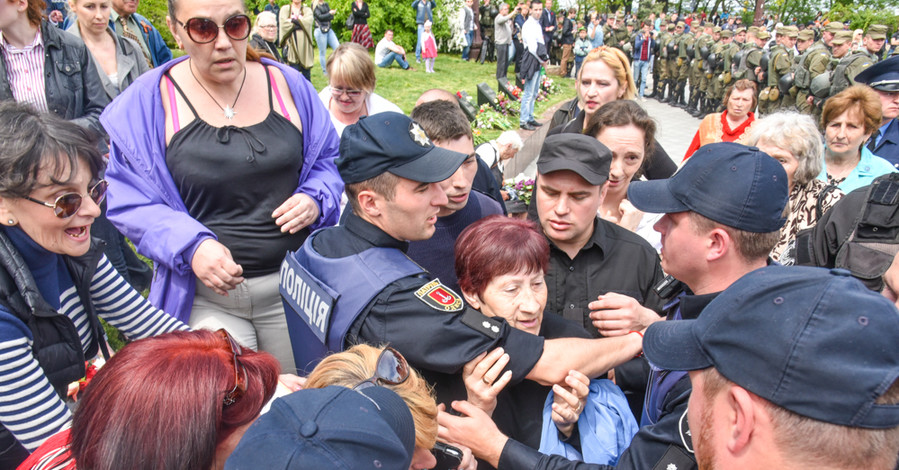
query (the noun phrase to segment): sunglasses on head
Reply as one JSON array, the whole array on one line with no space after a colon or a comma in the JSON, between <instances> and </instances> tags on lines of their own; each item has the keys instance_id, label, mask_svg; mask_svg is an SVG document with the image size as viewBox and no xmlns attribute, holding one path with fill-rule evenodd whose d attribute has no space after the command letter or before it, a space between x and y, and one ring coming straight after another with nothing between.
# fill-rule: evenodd
<instances>
[{"instance_id":1,"label":"sunglasses on head","mask_svg":"<svg viewBox=\"0 0 899 470\"><path fill-rule=\"evenodd\" d=\"M233 404L246 393L247 387L247 378L246 371L238 362L238 356L242 356L242 348L225 329L219 329L215 333L227 342L232 352L235 379L235 385L230 391L226 393L223 399L223 404L226 406ZM243 376L239 373L243 369Z\"/></svg>"},{"instance_id":2,"label":"sunglasses on head","mask_svg":"<svg viewBox=\"0 0 899 470\"><path fill-rule=\"evenodd\" d=\"M244 14L237 14L226 19L223 25L219 25L212 20L208 18L195 17L183 22L176 20L186 31L189 38L196 43L201 44L209 43L215 40L218 35L219 28L223 29L228 37L234 40L244 40L249 36L250 30L250 20L248 16Z\"/></svg>"},{"instance_id":3,"label":"sunglasses on head","mask_svg":"<svg viewBox=\"0 0 899 470\"><path fill-rule=\"evenodd\" d=\"M397 385L401 384L407 380L410 374L410 370L405 358L398 351L391 347L386 347L379 356L376 365L375 375L357 384L353 389L357 391L386 384L389 385Z\"/></svg>"},{"instance_id":4,"label":"sunglasses on head","mask_svg":"<svg viewBox=\"0 0 899 470\"><path fill-rule=\"evenodd\" d=\"M26 200L52 208L55 214L59 218L68 218L74 215L80 209L84 196L78 193L66 193L58 197L53 203L41 201L30 197L25 197ZM88 196L98 205L104 200L108 186L108 182L102 179L92 185L88 191Z\"/></svg>"}]
</instances>

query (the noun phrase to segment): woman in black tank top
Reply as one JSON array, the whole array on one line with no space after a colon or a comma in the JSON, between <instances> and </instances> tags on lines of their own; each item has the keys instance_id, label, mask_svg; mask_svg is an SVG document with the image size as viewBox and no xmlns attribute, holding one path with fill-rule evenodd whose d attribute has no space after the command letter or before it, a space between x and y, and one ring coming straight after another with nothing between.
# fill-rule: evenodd
<instances>
[{"instance_id":1,"label":"woman in black tank top","mask_svg":"<svg viewBox=\"0 0 899 470\"><path fill-rule=\"evenodd\" d=\"M178 276L178 257L190 262L185 278L156 283L187 296L178 315L195 328L225 328L245 346L266 350L278 357L287 372L295 369L278 288L278 272L286 251L299 249L313 226L333 225L342 185L333 162L337 151L333 127L322 128L319 116L328 121L328 115L315 96L315 90L290 68L260 62L255 52L247 47L250 23L240 0L177 0L170 14L173 35L190 57L173 65L167 64L158 82L159 100L164 111L164 147L154 162L138 163L139 156L124 156L114 151L111 158L127 159L127 165L152 168L160 174L131 175L119 184L129 184L142 191L138 176L151 182L172 215L160 219L149 207L124 207L119 210L145 211L151 218L141 222L160 226L141 227L137 217L120 221L139 236L160 235L159 243L169 242L165 237L189 237L186 243L170 250L175 262L166 258L167 250L145 249L159 266L172 267L169 276ZM157 297L164 303L177 301L164 293ZM191 282L195 282L195 295L190 300ZM142 140L139 129L128 134ZM309 128L325 134L307 135ZM155 114L148 117L157 121L163 117Z\"/></svg>"}]
</instances>

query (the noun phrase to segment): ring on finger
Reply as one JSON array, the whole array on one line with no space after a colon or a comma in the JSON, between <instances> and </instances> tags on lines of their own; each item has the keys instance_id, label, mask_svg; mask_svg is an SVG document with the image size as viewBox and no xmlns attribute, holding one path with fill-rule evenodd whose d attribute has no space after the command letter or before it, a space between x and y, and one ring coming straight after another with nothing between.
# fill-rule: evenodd
<instances>
[{"instance_id":1,"label":"ring on finger","mask_svg":"<svg viewBox=\"0 0 899 470\"><path fill-rule=\"evenodd\" d=\"M488 380L485 375L485 377L482 377L482 381L489 386L492 385L492 381Z\"/></svg>"}]
</instances>

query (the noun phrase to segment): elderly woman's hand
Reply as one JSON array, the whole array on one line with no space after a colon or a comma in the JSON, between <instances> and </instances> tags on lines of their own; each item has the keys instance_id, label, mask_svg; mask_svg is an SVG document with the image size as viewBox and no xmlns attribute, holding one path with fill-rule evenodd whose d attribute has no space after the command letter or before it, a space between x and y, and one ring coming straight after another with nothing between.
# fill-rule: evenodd
<instances>
[{"instance_id":1,"label":"elderly woman's hand","mask_svg":"<svg viewBox=\"0 0 899 470\"><path fill-rule=\"evenodd\" d=\"M234 262L229 249L216 240L209 238L202 242L195 251L191 261L191 266L194 274L205 285L220 295L227 296L227 291L233 289L243 281L242 272L242 267Z\"/></svg>"},{"instance_id":2,"label":"elderly woman's hand","mask_svg":"<svg viewBox=\"0 0 899 470\"><path fill-rule=\"evenodd\" d=\"M276 219L275 221L281 228L282 233L288 231L293 234L315 222L318 218L320 214L320 210L316 201L306 194L298 193L289 198L273 212L272 217Z\"/></svg>"},{"instance_id":3,"label":"elderly woman's hand","mask_svg":"<svg viewBox=\"0 0 899 470\"><path fill-rule=\"evenodd\" d=\"M511 381L512 371L503 371L510 359L509 355L504 353L503 348L497 348L492 351L483 353L465 365L463 369L463 378L467 391L468 401L482 410L490 416L496 407L496 398L499 392Z\"/></svg>"},{"instance_id":4,"label":"elderly woman's hand","mask_svg":"<svg viewBox=\"0 0 899 470\"><path fill-rule=\"evenodd\" d=\"M566 387L560 384L553 385L554 399L552 406L552 419L556 426L562 434L569 438L586 403L589 392L589 378L583 374L575 370L570 370L568 375L565 379L565 383Z\"/></svg>"}]
</instances>

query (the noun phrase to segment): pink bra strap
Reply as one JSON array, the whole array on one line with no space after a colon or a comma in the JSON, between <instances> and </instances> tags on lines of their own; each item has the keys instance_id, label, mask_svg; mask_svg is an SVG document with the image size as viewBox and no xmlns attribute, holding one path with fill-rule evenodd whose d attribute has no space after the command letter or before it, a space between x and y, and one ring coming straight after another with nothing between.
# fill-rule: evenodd
<instances>
[{"instance_id":1,"label":"pink bra strap","mask_svg":"<svg viewBox=\"0 0 899 470\"><path fill-rule=\"evenodd\" d=\"M170 104L170 110L173 122L173 133L180 131L180 125L178 111L176 103L175 92L174 84L170 78L166 75L164 75L164 80L165 78Z\"/></svg>"},{"instance_id":2,"label":"pink bra strap","mask_svg":"<svg viewBox=\"0 0 899 470\"><path fill-rule=\"evenodd\" d=\"M290 123L291 118L285 106L283 101L279 90L274 79L274 75L269 72L268 73L271 85L278 102L283 115ZM265 68L268 69L268 67Z\"/></svg>"}]
</instances>

